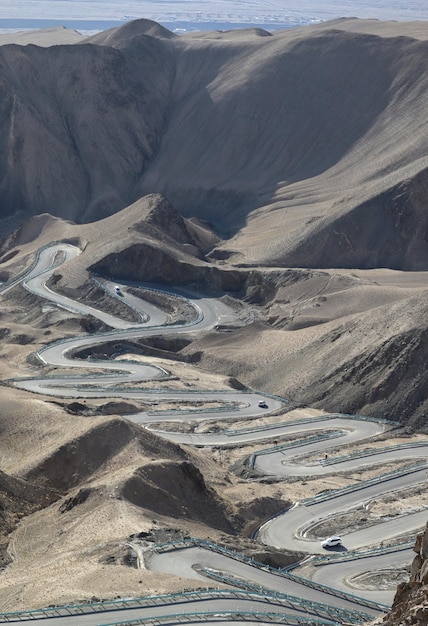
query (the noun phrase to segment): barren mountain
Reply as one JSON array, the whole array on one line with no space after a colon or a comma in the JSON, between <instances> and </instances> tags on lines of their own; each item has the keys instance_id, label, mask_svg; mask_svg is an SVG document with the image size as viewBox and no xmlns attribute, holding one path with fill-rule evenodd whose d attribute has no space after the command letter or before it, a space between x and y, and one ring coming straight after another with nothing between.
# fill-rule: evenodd
<instances>
[{"instance_id":1,"label":"barren mountain","mask_svg":"<svg viewBox=\"0 0 428 626\"><path fill-rule=\"evenodd\" d=\"M88 400L54 399L11 388L9 378L59 373L36 357L37 350L57 339L107 330L106 322L58 307L11 281L31 267L40 248L58 240L78 247L81 253L57 268L47 285L50 290L135 322L138 314L105 288L104 279L125 283L138 297L140 282L179 286L219 298L235 311L234 321L200 334L189 329L183 334L108 342L80 351L81 364L97 357L154 360L171 375L157 384L164 389L242 389L248 386L283 396L306 417L325 411L372 415L398 422L394 436L427 431L428 261L428 164L426 135L428 23L402 25L350 19L270 34L260 29L175 35L151 21L140 20L89 38L62 30L20 35L0 47L0 114L3 130L0 140L0 213L3 236L0 251L0 280L11 288L1 294L0 375L6 382L0 389L0 495L5 532L4 561L12 560L0 577L0 609L11 610L98 597L130 596L193 587L200 584L137 569L131 558L134 537L167 540L192 534L259 552L266 561L283 565L299 555L279 554L238 538L292 501L349 483L349 475L282 485L249 483L241 476L248 450L202 450L172 444L126 419L132 413L149 408L114 397ZM145 295L165 309L169 321L185 321L191 313L167 295Z\"/></svg>"},{"instance_id":2,"label":"barren mountain","mask_svg":"<svg viewBox=\"0 0 428 626\"><path fill-rule=\"evenodd\" d=\"M146 196L114 215L89 224L78 225L41 215L26 222L5 241L2 250L2 274L4 279L11 278L24 268L39 247L59 238L80 245L82 254L59 268L51 282L52 288L72 298L84 299L99 307L112 307L122 315L130 316L130 311L119 302L114 303L93 283L92 276L111 276L116 280L139 281L180 285L219 296L227 294L246 321L243 326L225 334L211 332L202 337L194 336L173 352L180 358L198 360L205 369L234 376L248 385L287 397L296 402L335 411L370 414L397 421L411 428L426 430L427 372L424 366L427 347L427 273L385 270L331 270L242 267L229 262L213 260L209 252L219 240L208 226L182 217L164 197L158 194ZM12 332L5 332L3 342L10 343L34 343L38 332L23 325ZM33 302L34 322L45 329L47 322L44 314L36 314L37 306L34 297L17 291L8 296L8 302ZM52 340L67 329L61 320L50 331ZM69 330L91 328L91 323L71 325L68 319Z\"/></svg>"},{"instance_id":3,"label":"barren mountain","mask_svg":"<svg viewBox=\"0 0 428 626\"><path fill-rule=\"evenodd\" d=\"M249 264L315 267L388 267L411 270L427 268L427 214L422 198L426 192L427 146L425 120L427 85L427 35L422 24L408 25L400 37L395 24L343 19L321 25L270 33L256 29L176 36L153 22L141 20L66 46L3 45L0 49L2 92L1 117L2 121L0 207L4 230L29 216L45 212L83 223L107 216L148 193L162 192L182 214L210 221L225 240L211 256Z\"/></svg>"}]
</instances>

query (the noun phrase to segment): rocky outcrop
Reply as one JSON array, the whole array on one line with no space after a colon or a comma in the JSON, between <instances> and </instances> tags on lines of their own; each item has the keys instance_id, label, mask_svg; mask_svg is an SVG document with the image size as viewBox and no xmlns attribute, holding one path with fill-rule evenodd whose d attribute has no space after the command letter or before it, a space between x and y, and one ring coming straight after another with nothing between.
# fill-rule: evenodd
<instances>
[{"instance_id":1,"label":"rocky outcrop","mask_svg":"<svg viewBox=\"0 0 428 626\"><path fill-rule=\"evenodd\" d=\"M184 219L170 202L160 194L150 194L121 212L118 217L122 219L128 215L126 222L126 232L122 233L117 223L113 238L109 235L110 245L99 247L96 252L92 252L94 261L88 268L90 272L97 275L114 277L119 280L150 282L174 285L191 285L208 292L239 291L244 283L244 278L240 270L228 267L218 267L206 259L205 254L210 241L214 243L217 237L207 226ZM104 222L109 223L113 218Z\"/></svg>"},{"instance_id":2,"label":"rocky outcrop","mask_svg":"<svg viewBox=\"0 0 428 626\"><path fill-rule=\"evenodd\" d=\"M186 246L195 246L195 242L188 229L186 221L177 211L173 205L164 197L160 194L152 194L146 198L148 206L148 210L142 219L134 223L131 228L136 231L146 236L175 245Z\"/></svg>"},{"instance_id":3,"label":"rocky outcrop","mask_svg":"<svg viewBox=\"0 0 428 626\"><path fill-rule=\"evenodd\" d=\"M401 583L398 587L391 611L380 623L384 626L425 626L428 622L428 522L425 531L417 536L416 543L414 549L416 556L413 561L411 568L411 574L409 583Z\"/></svg>"},{"instance_id":4,"label":"rocky outcrop","mask_svg":"<svg viewBox=\"0 0 428 626\"><path fill-rule=\"evenodd\" d=\"M118 280L128 280L161 283L172 285L191 285L211 292L228 291L239 291L243 283L243 278L240 272L235 270L218 268L208 263L196 262L190 257L186 257L171 250L167 250L163 245L149 242L143 242L129 246L123 250L110 254L89 268L91 272L101 275L113 276Z\"/></svg>"}]
</instances>

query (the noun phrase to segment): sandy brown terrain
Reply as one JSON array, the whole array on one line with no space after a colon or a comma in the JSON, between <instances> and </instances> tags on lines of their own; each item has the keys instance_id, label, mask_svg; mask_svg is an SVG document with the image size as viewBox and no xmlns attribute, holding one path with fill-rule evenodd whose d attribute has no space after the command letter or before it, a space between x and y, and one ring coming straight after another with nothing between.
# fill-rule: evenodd
<instances>
[{"instance_id":1,"label":"sandy brown terrain","mask_svg":"<svg viewBox=\"0 0 428 626\"><path fill-rule=\"evenodd\" d=\"M271 35L257 30L176 37L153 23L139 21L86 40L65 30L15 36L19 47L0 40L2 115L0 208L4 238L0 252L0 280L7 282L29 268L38 249L56 240L79 246L82 254L61 266L49 283L50 289L121 315L131 315L120 302L107 296L91 279L97 275L125 281L163 282L222 297L236 312L237 323L205 333L126 343L119 358L152 358L171 373L171 378L156 385L174 389L225 388L246 385L290 399L290 414L270 416L266 421L312 416L324 411L373 415L398 422L396 429L373 444L387 445L420 438L427 431L428 261L426 239L428 187L426 145L427 25L343 20ZM101 401L65 401L14 390L5 383L0 389L0 500L4 504L2 558L7 567L0 572L0 610L7 611L89 599L159 593L192 587L191 582L136 569L129 543L132 535L209 537L241 550L265 550L244 539L256 525L294 501L394 469L397 465L369 467L357 472L302 481L247 481L242 462L259 444L231 449L194 449L173 445L126 419L135 408L114 397ZM99 321L61 310L18 285L1 296L0 373L2 380L56 370L42 367L34 352L55 339L106 329ZM395 506L385 497L370 513L373 522L392 512ZM404 495L400 511L422 506L424 494L415 492ZM159 300L172 318L183 315L172 302ZM344 518L343 525L362 522Z\"/></svg>"},{"instance_id":2,"label":"sandy brown terrain","mask_svg":"<svg viewBox=\"0 0 428 626\"><path fill-rule=\"evenodd\" d=\"M12 561L0 576L0 604L3 610L41 606L51 603L171 591L191 587L191 582L135 569L130 560L132 552L128 545L130 535L174 528L181 534L214 539L234 548L249 550L239 537L250 532L255 525L293 501L368 478L398 467L394 464L341 475L283 483L275 481L247 482L241 465L253 450L264 446L256 444L231 449L193 450L167 443L145 430L126 422L126 413L142 407L123 406L115 400L75 402L39 397L5 387L2 391L1 438L2 470L49 493L54 502L49 507L47 501L36 503L39 512L28 515L30 509L21 506L20 514L26 515L11 538L8 554ZM268 354L275 358L282 344L284 350L294 350L324 335L324 324L314 324L307 328L285 331L281 328L261 331L265 324L259 320L256 325L251 319L265 316L265 307L243 302L242 328L200 339L190 336L185 352L203 349L202 365L189 363L179 351L168 358L151 357L174 377L156 385L171 388L201 388L226 389L231 383L230 376L240 375L246 380L245 372L257 367L259 371L269 367ZM4 298L3 316L2 371L3 378L37 373L40 369L29 355L41 344L63 335L82 332L80 321L66 312L56 312L18 287ZM368 289L384 276L384 286L376 290L375 304L379 305L382 298L397 300L419 292L420 286L417 276L412 275L410 286L400 288L402 273L381 271L374 275L377 280L368 282ZM302 418L323 413L321 408L296 408L287 413L258 419L252 425ZM403 498L402 509L409 510L423 506L424 494L415 492ZM393 509L387 498L370 513L371 524L378 521ZM76 288L67 284L68 276L75 280L78 273L61 266L61 278L55 285L76 292ZM409 441L398 429L391 440L387 434L373 444L382 446ZM328 306L328 315L337 325L342 319L342 306ZM216 374L211 352L220 353L217 344L221 347L223 375ZM195 505L195 492L201 488L205 503L201 511ZM232 364L226 367L226 337L230 351L236 352ZM211 421L197 427L200 431L222 426ZM78 240L80 227L68 225L69 232ZM362 314L346 310L345 319L355 320ZM31 313L19 306L31 297ZM233 427L243 427L251 422L233 420ZM341 524L363 523L354 516L352 520L344 519ZM268 334L279 336L277 341L265 341ZM86 276L84 272L81 294L84 298ZM358 290L365 272L358 272ZM297 289L296 303L300 303L303 294ZM39 245L36 238L23 249ZM147 356L132 354L132 358L147 360ZM171 500L170 493L179 494L178 500ZM360 449L364 444L354 445L349 450ZM101 242L103 231L97 230ZM19 260L15 257L6 267ZM232 336L238 332L239 342ZM123 411L124 419L117 417Z\"/></svg>"}]
</instances>

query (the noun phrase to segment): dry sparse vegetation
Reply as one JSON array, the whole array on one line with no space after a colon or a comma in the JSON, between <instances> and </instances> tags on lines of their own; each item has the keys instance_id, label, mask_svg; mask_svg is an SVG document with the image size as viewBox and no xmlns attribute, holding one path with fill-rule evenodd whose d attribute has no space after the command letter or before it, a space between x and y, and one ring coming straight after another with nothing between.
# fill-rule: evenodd
<instances>
[{"instance_id":1,"label":"dry sparse vegetation","mask_svg":"<svg viewBox=\"0 0 428 626\"><path fill-rule=\"evenodd\" d=\"M427 27L419 23L399 38L396 24L343 20L259 37L251 30L238 37L225 33L173 37L167 30L142 20L84 40L86 45L58 45L58 33L46 33L45 46L0 46L1 82L5 103L0 114L8 139L0 144L3 178L0 215L4 238L0 252L0 278L8 281L30 267L39 248L59 239L80 247L82 254L58 268L50 283L51 289L122 316L127 308L91 278L167 283L221 297L236 311L236 323L217 327L200 336L194 333L107 344L79 353L80 359L103 355L115 359L153 360L170 373L156 385L173 389L255 388L290 399L290 413L261 419L259 423L314 415L323 411L368 414L397 422L396 431L376 445L385 445L427 430L428 260L426 243L428 182L426 149ZM0 389L0 566L0 610L7 611L89 599L173 591L193 586L189 581L134 568L129 538L194 536L213 539L278 565L299 557L266 549L247 538L256 525L294 501L386 470L380 466L343 476L283 482L249 481L237 469L258 444L226 449L198 449L172 444L149 430L130 423L125 416L147 407L115 398L68 401L36 396L4 385ZM59 338L106 330L104 323L54 307L18 285L1 296L0 373L4 379L55 372L36 357L38 348ZM150 298L166 310L168 322L187 322L194 312L166 294ZM371 512L376 519L391 511L386 499ZM412 494L407 505L419 507L423 494ZM355 514L342 520L344 526L362 522ZM221 427L212 420L199 429ZM64 31L65 43L75 41Z\"/></svg>"}]
</instances>

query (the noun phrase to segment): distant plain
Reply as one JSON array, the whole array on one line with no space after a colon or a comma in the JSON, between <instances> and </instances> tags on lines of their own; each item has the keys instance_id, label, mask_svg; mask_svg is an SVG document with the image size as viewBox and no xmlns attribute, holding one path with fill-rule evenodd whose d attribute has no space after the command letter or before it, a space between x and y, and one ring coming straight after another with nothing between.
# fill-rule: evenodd
<instances>
[{"instance_id":1,"label":"distant plain","mask_svg":"<svg viewBox=\"0 0 428 626\"><path fill-rule=\"evenodd\" d=\"M171 30L186 31L236 28L258 26L274 30L343 17L356 17L364 19L392 20L407 21L428 19L428 8L425 0L415 0L411 2L393 2L387 0L375 3L365 0L318 2L311 0L293 0L285 4L282 0L259 1L251 2L247 0L233 1L203 0L197 3L197 7L185 0L170 1L138 2L134 0L119 0L104 2L94 0L84 3L84 11L82 11L82 3L76 0L41 0L35 3L28 0L17 3L12 0L4 0L0 6L0 32L7 32L11 30L35 28L46 28L61 25L71 28L75 28L83 32L98 31L117 26L126 21L142 18L155 20Z\"/></svg>"}]
</instances>

